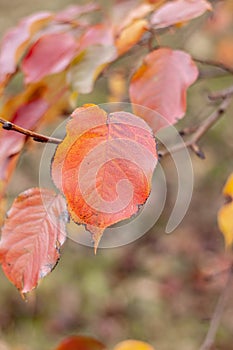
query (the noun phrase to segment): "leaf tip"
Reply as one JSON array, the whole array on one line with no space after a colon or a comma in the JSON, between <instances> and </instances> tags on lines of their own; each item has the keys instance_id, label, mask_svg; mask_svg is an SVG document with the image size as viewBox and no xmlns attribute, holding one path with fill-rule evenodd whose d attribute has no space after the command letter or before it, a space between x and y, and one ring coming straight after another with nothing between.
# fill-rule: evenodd
<instances>
[{"instance_id":1,"label":"leaf tip","mask_svg":"<svg viewBox=\"0 0 233 350\"><path fill-rule=\"evenodd\" d=\"M97 254L97 250L102 236L104 231L104 229L102 228L88 225L87 229L91 232L92 236L92 238L94 246L94 252L95 256Z\"/></svg>"}]
</instances>

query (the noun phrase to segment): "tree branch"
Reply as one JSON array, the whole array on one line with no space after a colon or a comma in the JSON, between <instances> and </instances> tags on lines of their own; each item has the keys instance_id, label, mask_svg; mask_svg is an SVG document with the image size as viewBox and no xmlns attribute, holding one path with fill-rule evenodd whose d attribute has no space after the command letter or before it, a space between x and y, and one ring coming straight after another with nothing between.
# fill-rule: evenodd
<instances>
[{"instance_id":1,"label":"tree branch","mask_svg":"<svg viewBox=\"0 0 233 350\"><path fill-rule=\"evenodd\" d=\"M21 127L16 125L15 124L1 118L0 119L0 124L4 125L1 127L6 130L16 131L17 132L25 135L29 137L32 137L34 141L45 143L48 142L46 143L58 144L62 142L62 140L60 139L55 138L46 136L32 131Z\"/></svg>"},{"instance_id":2,"label":"tree branch","mask_svg":"<svg viewBox=\"0 0 233 350\"><path fill-rule=\"evenodd\" d=\"M192 135L190 139L181 144L178 144L169 150L160 151L159 153L159 157L162 158L173 153L181 150L185 148L189 148L199 157L203 159L205 158L204 154L201 150L198 144L198 142L207 132L223 115L231 102L231 97L226 97L219 106L217 110L215 111L205 120L198 126L187 129L186 128L184 132L181 132L181 135L186 135L190 133L192 133ZM187 131L192 130L189 132Z\"/></svg>"},{"instance_id":3,"label":"tree branch","mask_svg":"<svg viewBox=\"0 0 233 350\"><path fill-rule=\"evenodd\" d=\"M233 96L233 86L231 86L227 88L216 92L214 92L208 95L209 99L212 100L222 99Z\"/></svg>"},{"instance_id":4,"label":"tree branch","mask_svg":"<svg viewBox=\"0 0 233 350\"><path fill-rule=\"evenodd\" d=\"M226 65L224 63L212 60L207 60L201 59L194 57L193 56L193 60L199 63L206 65L215 66L213 67L219 68L231 74L233 74L233 68Z\"/></svg>"},{"instance_id":5,"label":"tree branch","mask_svg":"<svg viewBox=\"0 0 233 350\"><path fill-rule=\"evenodd\" d=\"M206 336L199 350L209 350L213 344L215 340L216 336L224 310L225 310L226 303L230 294L233 280L233 266L231 266L226 284L220 295L211 320L209 328Z\"/></svg>"}]
</instances>

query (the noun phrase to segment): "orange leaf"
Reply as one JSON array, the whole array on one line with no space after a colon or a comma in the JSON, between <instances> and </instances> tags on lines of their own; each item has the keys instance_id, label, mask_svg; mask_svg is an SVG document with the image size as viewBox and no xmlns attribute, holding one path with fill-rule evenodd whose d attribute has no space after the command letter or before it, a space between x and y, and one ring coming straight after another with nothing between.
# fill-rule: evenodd
<instances>
[{"instance_id":1,"label":"orange leaf","mask_svg":"<svg viewBox=\"0 0 233 350\"><path fill-rule=\"evenodd\" d=\"M157 29L160 28L165 28L172 25L188 21L201 15L208 10L212 10L212 6L208 1L204 0L177 0L166 3L156 11L152 15L150 21L152 26Z\"/></svg>"},{"instance_id":2,"label":"orange leaf","mask_svg":"<svg viewBox=\"0 0 233 350\"><path fill-rule=\"evenodd\" d=\"M83 336L72 336L63 340L56 349L57 350L102 350L106 349L104 345L100 342L92 338Z\"/></svg>"},{"instance_id":3,"label":"orange leaf","mask_svg":"<svg viewBox=\"0 0 233 350\"><path fill-rule=\"evenodd\" d=\"M93 235L96 249L105 228L124 219L129 218L138 211L140 205L144 204L149 195L151 187L151 177L157 162L156 144L150 129L144 121L130 113L122 112L115 112L108 114L97 106L93 105L86 105L74 111L67 125L67 134L64 140L57 148L52 165L52 176L56 185L65 195L68 205L68 209L74 221L80 224L84 224Z\"/></svg>"},{"instance_id":4,"label":"orange leaf","mask_svg":"<svg viewBox=\"0 0 233 350\"><path fill-rule=\"evenodd\" d=\"M148 25L147 20L143 19L135 21L131 24L131 25L123 29L119 36L117 37L116 42L116 46L118 50L118 54L121 55L123 54L133 47L141 38L145 32L147 28Z\"/></svg>"},{"instance_id":5,"label":"orange leaf","mask_svg":"<svg viewBox=\"0 0 233 350\"><path fill-rule=\"evenodd\" d=\"M26 46L31 38L37 31L51 20L52 16L50 12L39 12L23 19L19 24L19 25L11 29L7 32L3 38L1 45L0 54L0 85L5 84L7 79L16 71L18 61L23 54Z\"/></svg>"},{"instance_id":6,"label":"orange leaf","mask_svg":"<svg viewBox=\"0 0 233 350\"><path fill-rule=\"evenodd\" d=\"M53 34L42 35L31 47L27 54L24 58L22 62L22 72L26 75L25 82L28 83L36 82L40 80L47 75L57 73L63 71L70 63L75 56L77 47L76 39L69 33L51 33Z\"/></svg>"},{"instance_id":7,"label":"orange leaf","mask_svg":"<svg viewBox=\"0 0 233 350\"><path fill-rule=\"evenodd\" d=\"M140 116L147 121L154 131L168 124L175 124L178 120L184 116L186 109L186 90L197 78L198 74L198 70L190 55L182 51L177 50L173 50L169 48L161 48L150 53L145 57L143 63L135 73L132 78L130 84L130 97L133 104L134 113ZM153 111L158 113L165 119L158 118ZM144 109L143 106L152 110L152 111Z\"/></svg>"},{"instance_id":8,"label":"orange leaf","mask_svg":"<svg viewBox=\"0 0 233 350\"><path fill-rule=\"evenodd\" d=\"M147 343L139 341L133 340L127 340L122 342L115 346L113 350L155 350L152 346Z\"/></svg>"},{"instance_id":9,"label":"orange leaf","mask_svg":"<svg viewBox=\"0 0 233 350\"><path fill-rule=\"evenodd\" d=\"M45 189L34 188L21 193L14 201L3 226L0 244L0 260L4 272L8 278L19 290L23 294L28 292L35 288L39 280L47 275L55 266L60 256L60 248L65 240L65 223L63 218L66 211L66 206L63 197L49 190Z\"/></svg>"},{"instance_id":10,"label":"orange leaf","mask_svg":"<svg viewBox=\"0 0 233 350\"><path fill-rule=\"evenodd\" d=\"M227 202L219 211L218 216L218 224L220 229L224 236L226 248L232 245L233 243L233 172L229 177L224 187L223 192L223 193L226 198Z\"/></svg>"},{"instance_id":11,"label":"orange leaf","mask_svg":"<svg viewBox=\"0 0 233 350\"><path fill-rule=\"evenodd\" d=\"M233 65L233 35L226 35L217 43L216 48L216 59L220 62L226 65L231 66Z\"/></svg>"}]
</instances>

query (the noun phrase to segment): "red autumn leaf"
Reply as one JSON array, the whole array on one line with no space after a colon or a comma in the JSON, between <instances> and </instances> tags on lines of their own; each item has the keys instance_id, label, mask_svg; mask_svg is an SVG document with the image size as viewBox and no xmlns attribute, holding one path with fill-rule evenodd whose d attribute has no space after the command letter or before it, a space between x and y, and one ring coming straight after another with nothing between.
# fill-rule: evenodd
<instances>
[{"instance_id":1,"label":"red autumn leaf","mask_svg":"<svg viewBox=\"0 0 233 350\"><path fill-rule=\"evenodd\" d=\"M48 22L52 17L51 13L47 12L39 12L22 20L19 25L11 29L7 32L3 38L1 45L0 54L0 84L4 84L5 80L16 71L18 61L23 54L25 49L25 47L28 43L32 35Z\"/></svg>"},{"instance_id":2,"label":"red autumn leaf","mask_svg":"<svg viewBox=\"0 0 233 350\"><path fill-rule=\"evenodd\" d=\"M131 101L133 104L134 113L140 116L147 121L155 132L160 128L169 124L175 124L178 120L184 116L186 109L186 91L189 86L194 83L198 76L198 70L190 55L182 51L177 50L173 50L169 48L161 48L150 53L145 57L143 63L135 73L131 80L129 89ZM160 117L152 111L159 113ZM149 108L150 110L144 108Z\"/></svg>"},{"instance_id":3,"label":"red autumn leaf","mask_svg":"<svg viewBox=\"0 0 233 350\"><path fill-rule=\"evenodd\" d=\"M15 200L9 211L2 230L2 234L0 244L0 260L4 272L8 278L19 290L23 294L28 292L35 288L39 280L47 275L55 266L60 256L60 248L65 240L65 227L64 214L66 210L65 202L62 196L57 194L52 191L45 189L34 188L21 193Z\"/></svg>"},{"instance_id":4,"label":"red autumn leaf","mask_svg":"<svg viewBox=\"0 0 233 350\"><path fill-rule=\"evenodd\" d=\"M166 3L155 12L152 14L150 21L153 28L165 28L172 25L188 21L201 15L206 11L212 9L211 5L208 1L204 0L177 0L171 1Z\"/></svg>"},{"instance_id":5,"label":"red autumn leaf","mask_svg":"<svg viewBox=\"0 0 233 350\"><path fill-rule=\"evenodd\" d=\"M156 144L149 127L143 120L130 113L122 112L115 112L108 114L97 106L93 105L87 105L76 109L67 125L67 134L64 140L57 148L52 165L52 177L57 187L64 193L72 219L79 224L84 224L88 230L92 233L96 248L105 228L124 219L129 218L138 211L139 207L144 204L149 195L151 187L151 177L157 162Z\"/></svg>"},{"instance_id":6,"label":"red autumn leaf","mask_svg":"<svg viewBox=\"0 0 233 350\"><path fill-rule=\"evenodd\" d=\"M63 71L70 63L75 56L77 47L76 39L71 34L67 33L53 33L51 34L43 35L33 44L27 54L24 58L22 62L22 70L26 77L25 80L26 83L31 83L36 82L40 80L47 75L57 73Z\"/></svg>"},{"instance_id":7,"label":"red autumn leaf","mask_svg":"<svg viewBox=\"0 0 233 350\"><path fill-rule=\"evenodd\" d=\"M87 13L94 11L99 10L99 5L98 5L94 3L88 3L90 4L78 5L74 5L70 6L64 10L63 10L59 12L55 15L55 19L56 21L67 22L71 21L80 16Z\"/></svg>"},{"instance_id":8,"label":"red autumn leaf","mask_svg":"<svg viewBox=\"0 0 233 350\"><path fill-rule=\"evenodd\" d=\"M56 349L57 350L102 350L106 349L104 345L100 342L96 340L89 337L81 336L72 336L63 340Z\"/></svg>"}]
</instances>

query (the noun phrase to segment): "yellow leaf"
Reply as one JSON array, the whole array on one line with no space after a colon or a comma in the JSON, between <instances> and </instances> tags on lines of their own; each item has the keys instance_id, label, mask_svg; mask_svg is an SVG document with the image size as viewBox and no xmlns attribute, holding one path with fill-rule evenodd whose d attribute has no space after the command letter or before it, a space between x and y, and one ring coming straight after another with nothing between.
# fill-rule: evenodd
<instances>
[{"instance_id":1,"label":"yellow leaf","mask_svg":"<svg viewBox=\"0 0 233 350\"><path fill-rule=\"evenodd\" d=\"M133 340L127 340L122 342L117 345L116 346L113 350L155 350L152 346L147 343L139 341Z\"/></svg>"},{"instance_id":2,"label":"yellow leaf","mask_svg":"<svg viewBox=\"0 0 233 350\"><path fill-rule=\"evenodd\" d=\"M118 102L123 100L127 92L127 87L125 78L122 72L113 72L109 78L108 83L109 90L110 92L110 96L108 97L108 101L111 102Z\"/></svg>"},{"instance_id":3,"label":"yellow leaf","mask_svg":"<svg viewBox=\"0 0 233 350\"><path fill-rule=\"evenodd\" d=\"M227 200L227 203L219 210L218 215L218 222L219 228L223 234L224 236L226 248L232 245L233 243L233 172L229 177L223 189L223 193Z\"/></svg>"},{"instance_id":4,"label":"yellow leaf","mask_svg":"<svg viewBox=\"0 0 233 350\"><path fill-rule=\"evenodd\" d=\"M229 177L223 189L223 192L224 196L231 196L229 197L233 198L233 172Z\"/></svg>"},{"instance_id":5,"label":"yellow leaf","mask_svg":"<svg viewBox=\"0 0 233 350\"><path fill-rule=\"evenodd\" d=\"M232 245L233 241L233 202L230 203L225 205L220 209L220 210L218 214L218 224L220 229L224 236L226 247Z\"/></svg>"}]
</instances>

